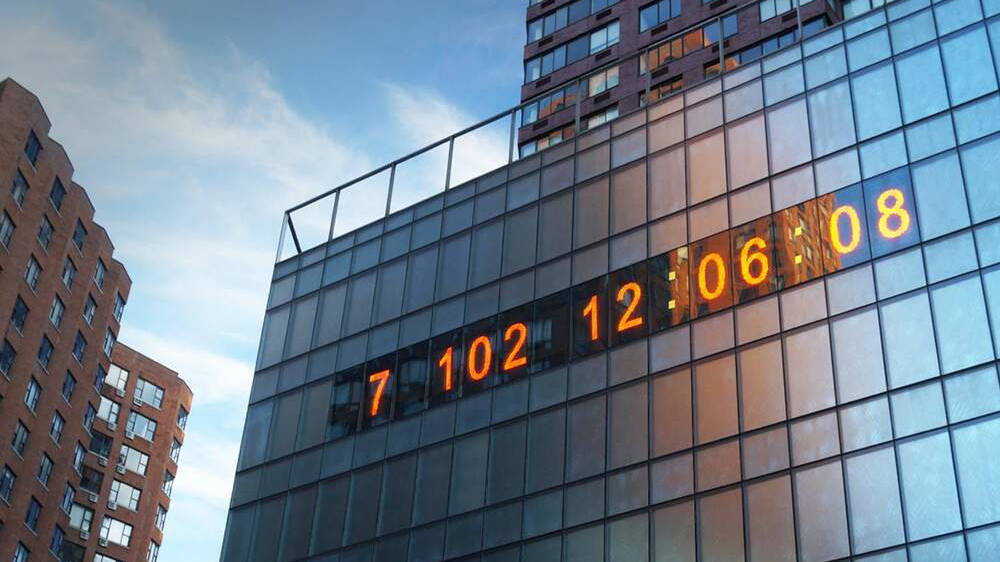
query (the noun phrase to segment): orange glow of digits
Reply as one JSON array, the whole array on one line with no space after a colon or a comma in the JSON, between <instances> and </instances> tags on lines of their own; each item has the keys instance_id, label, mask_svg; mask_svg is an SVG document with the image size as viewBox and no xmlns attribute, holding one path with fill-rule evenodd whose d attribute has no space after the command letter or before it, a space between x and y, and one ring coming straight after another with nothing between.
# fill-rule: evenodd
<instances>
[{"instance_id":1,"label":"orange glow of digits","mask_svg":"<svg viewBox=\"0 0 1000 562\"><path fill-rule=\"evenodd\" d=\"M452 380L453 364L453 356L454 352L452 347L448 347L437 364L442 368L443 372L444 385L443 386L445 391L449 391L452 390L453 384Z\"/></svg>"},{"instance_id":2,"label":"orange glow of digits","mask_svg":"<svg viewBox=\"0 0 1000 562\"><path fill-rule=\"evenodd\" d=\"M492 346L490 340L485 336L480 336L474 339L469 349L468 360L468 373L471 380L476 381L480 381L488 375L492 361ZM482 358L478 362L477 358Z\"/></svg>"},{"instance_id":3,"label":"orange glow of digits","mask_svg":"<svg viewBox=\"0 0 1000 562\"><path fill-rule=\"evenodd\" d=\"M589 300L587 305L583 310L584 319L589 317L590 323L590 337L591 341L597 341L599 337L598 322L598 306L597 295L593 295Z\"/></svg>"},{"instance_id":4,"label":"orange glow of digits","mask_svg":"<svg viewBox=\"0 0 1000 562\"><path fill-rule=\"evenodd\" d=\"M759 237L753 237L743 247L740 253L740 270L742 279L750 286L754 286L758 285L764 281L769 271L769 261L766 255L760 251L767 247L766 241ZM755 263L759 263L759 272L755 276L751 270L751 266Z\"/></svg>"},{"instance_id":5,"label":"orange glow of digits","mask_svg":"<svg viewBox=\"0 0 1000 562\"><path fill-rule=\"evenodd\" d=\"M369 384L378 382L377 383L371 405L370 412L370 416L374 417L378 415L381 405L381 400L387 383L390 377L390 370L384 370L371 374L368 379Z\"/></svg>"},{"instance_id":6,"label":"orange glow of digits","mask_svg":"<svg viewBox=\"0 0 1000 562\"><path fill-rule=\"evenodd\" d=\"M626 294L631 295L625 311L619 321L617 328L618 332L624 332L632 328L638 327L643 324L643 316L632 317L641 299L642 293L640 285L635 282L628 282L621 287L618 292L616 298L619 303L625 302Z\"/></svg>"},{"instance_id":7,"label":"orange glow of digits","mask_svg":"<svg viewBox=\"0 0 1000 562\"><path fill-rule=\"evenodd\" d=\"M700 294L705 300L713 300L721 296L725 289L725 283L726 269L722 257L717 253L713 252L706 255L699 264L698 271L698 286ZM714 290L709 291L708 287L707 272L709 263L714 263L716 267L716 277Z\"/></svg>"},{"instance_id":8,"label":"orange glow of digits","mask_svg":"<svg viewBox=\"0 0 1000 562\"><path fill-rule=\"evenodd\" d=\"M842 255L853 252L858 246L861 240L861 226L858 214L855 208L849 205L842 205L834 210L829 219L829 229L831 242L833 247L836 252ZM841 234L839 220L842 215L847 217L850 228L850 237L847 243L844 242Z\"/></svg>"},{"instance_id":9,"label":"orange glow of digits","mask_svg":"<svg viewBox=\"0 0 1000 562\"><path fill-rule=\"evenodd\" d=\"M527 326L521 322L516 322L508 327L504 335L504 342L508 342L514 339L514 344L510 351L507 355L503 364L503 371L509 371L527 365L527 358L523 354L523 349L527 336Z\"/></svg>"},{"instance_id":10,"label":"orange glow of digits","mask_svg":"<svg viewBox=\"0 0 1000 562\"><path fill-rule=\"evenodd\" d=\"M890 188L880 194L876 202L880 217L878 223L878 229L883 238L892 239L898 238L906 233L909 229L911 220L909 212L903 207L904 201L904 196L901 190L897 188ZM898 220L898 224L894 228L890 224L890 219L895 216ZM893 200L891 204L887 204L890 197Z\"/></svg>"}]
</instances>

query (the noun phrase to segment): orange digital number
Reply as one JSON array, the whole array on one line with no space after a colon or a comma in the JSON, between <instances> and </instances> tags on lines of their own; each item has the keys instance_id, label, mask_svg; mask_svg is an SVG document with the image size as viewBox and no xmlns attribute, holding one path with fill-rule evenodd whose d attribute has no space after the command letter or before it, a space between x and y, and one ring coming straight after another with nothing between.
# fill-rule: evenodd
<instances>
[{"instance_id":1,"label":"orange digital number","mask_svg":"<svg viewBox=\"0 0 1000 562\"><path fill-rule=\"evenodd\" d=\"M762 252L767 246L766 242L760 237L753 237L743 247L740 253L740 271L742 279L750 286L754 286L758 285L764 281L769 271L769 261L766 255ZM759 272L754 276L751 266L755 263L759 264Z\"/></svg>"},{"instance_id":2,"label":"orange digital number","mask_svg":"<svg viewBox=\"0 0 1000 562\"><path fill-rule=\"evenodd\" d=\"M842 205L834 210L830 216L829 223L829 228L831 243L835 251L842 255L853 252L858 246L861 240L861 224L857 211L853 206L847 205ZM842 215L847 218L850 230L850 237L846 243L843 240L840 228L840 219Z\"/></svg>"},{"instance_id":3,"label":"orange digital number","mask_svg":"<svg viewBox=\"0 0 1000 562\"><path fill-rule=\"evenodd\" d=\"M452 390L453 386L452 376L453 370L453 358L454 352L453 347L448 347L438 362L439 367L443 368L444 390L448 391Z\"/></svg>"},{"instance_id":4,"label":"orange digital number","mask_svg":"<svg viewBox=\"0 0 1000 562\"><path fill-rule=\"evenodd\" d=\"M507 328L504 335L504 342L510 342L513 338L515 343L507 355L503 364L503 370L506 371L514 370L527 364L527 358L523 354L523 350L527 337L527 326L521 322L516 322Z\"/></svg>"},{"instance_id":5,"label":"orange digital number","mask_svg":"<svg viewBox=\"0 0 1000 562\"><path fill-rule=\"evenodd\" d=\"M909 212L903 207L904 203L904 196L902 191L897 188L890 188L880 194L876 202L877 208L880 214L878 225L878 230L883 237L889 239L895 239L905 234L909 229L911 220ZM898 220L898 224L894 227L890 225L890 219L895 216ZM887 202L892 197L892 204Z\"/></svg>"},{"instance_id":6,"label":"orange digital number","mask_svg":"<svg viewBox=\"0 0 1000 562\"><path fill-rule=\"evenodd\" d=\"M371 374L368 378L368 383L377 383L371 405L370 412L370 416L374 417L378 415L381 405L381 400L387 383L390 377L390 370L384 370Z\"/></svg>"},{"instance_id":7,"label":"orange digital number","mask_svg":"<svg viewBox=\"0 0 1000 562\"><path fill-rule=\"evenodd\" d=\"M725 291L726 273L725 264L720 254L713 252L704 256L699 264L698 271L698 286L700 294L705 300L713 300L719 297ZM716 276L715 287L711 292L708 288L707 270L709 264L715 264Z\"/></svg>"},{"instance_id":8,"label":"orange digital number","mask_svg":"<svg viewBox=\"0 0 1000 562\"><path fill-rule=\"evenodd\" d=\"M597 341L599 337L598 322L598 304L597 295L593 295L589 300L587 305L583 310L583 318L589 318L590 324L590 341Z\"/></svg>"},{"instance_id":9,"label":"orange digital number","mask_svg":"<svg viewBox=\"0 0 1000 562\"><path fill-rule=\"evenodd\" d=\"M618 332L624 332L632 328L638 327L643 324L643 316L632 317L641 299L642 293L640 285L635 282L628 282L619 289L616 298L617 302L622 303L626 302L626 295L630 295L625 311L619 321L617 328Z\"/></svg>"},{"instance_id":10,"label":"orange digital number","mask_svg":"<svg viewBox=\"0 0 1000 562\"><path fill-rule=\"evenodd\" d=\"M480 336L475 338L470 346L468 356L468 373L471 380L476 381L480 381L488 375L492 359L492 346L488 337L484 336ZM478 362L477 358L482 358Z\"/></svg>"}]
</instances>

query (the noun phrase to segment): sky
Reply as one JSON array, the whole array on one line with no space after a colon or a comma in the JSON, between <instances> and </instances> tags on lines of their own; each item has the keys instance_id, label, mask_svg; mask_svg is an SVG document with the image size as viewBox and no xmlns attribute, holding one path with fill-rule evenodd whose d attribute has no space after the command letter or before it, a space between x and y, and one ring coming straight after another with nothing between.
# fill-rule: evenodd
<instances>
[{"instance_id":1,"label":"sky","mask_svg":"<svg viewBox=\"0 0 1000 562\"><path fill-rule=\"evenodd\" d=\"M86 188L96 208L96 220L106 228L134 283L118 339L179 372L195 393L159 558L161 562L218 560L262 319L284 209L507 108L518 102L525 2L506 0L427 0L417 3L387 0L306 0L127 2L104 0L55 0L6 4L0 22L0 78L8 75L38 95L53 124L50 135L64 145L75 167L74 180ZM496 138L486 138L470 147L496 149ZM419 190L420 174L408 184Z\"/></svg>"}]
</instances>

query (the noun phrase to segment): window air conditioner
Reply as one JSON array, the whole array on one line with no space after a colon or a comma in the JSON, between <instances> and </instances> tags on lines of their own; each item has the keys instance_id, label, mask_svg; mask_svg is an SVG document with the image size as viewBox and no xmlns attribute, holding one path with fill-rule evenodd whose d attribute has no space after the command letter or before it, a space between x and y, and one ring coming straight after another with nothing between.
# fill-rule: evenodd
<instances>
[{"instance_id":1,"label":"window air conditioner","mask_svg":"<svg viewBox=\"0 0 1000 562\"><path fill-rule=\"evenodd\" d=\"M119 474L125 474L126 470L126 469L125 465L119 464L116 467L116 472Z\"/></svg>"},{"instance_id":2,"label":"window air conditioner","mask_svg":"<svg viewBox=\"0 0 1000 562\"><path fill-rule=\"evenodd\" d=\"M108 459L104 457L99 456L98 459L98 464L101 466L107 466L108 464Z\"/></svg>"},{"instance_id":3,"label":"window air conditioner","mask_svg":"<svg viewBox=\"0 0 1000 562\"><path fill-rule=\"evenodd\" d=\"M98 539L98 542L99 546L103 547L107 547L108 545L108 540L102 537Z\"/></svg>"},{"instance_id":4,"label":"window air conditioner","mask_svg":"<svg viewBox=\"0 0 1000 562\"><path fill-rule=\"evenodd\" d=\"M135 433L131 431L127 430L125 432L125 437L128 439L132 439L135 437Z\"/></svg>"},{"instance_id":5,"label":"window air conditioner","mask_svg":"<svg viewBox=\"0 0 1000 562\"><path fill-rule=\"evenodd\" d=\"M97 494L91 493L88 496L88 498L91 503L95 503L98 501L99 497Z\"/></svg>"},{"instance_id":6,"label":"window air conditioner","mask_svg":"<svg viewBox=\"0 0 1000 562\"><path fill-rule=\"evenodd\" d=\"M79 534L80 538L83 540L88 540L90 536L90 532L85 530L81 530Z\"/></svg>"},{"instance_id":7,"label":"window air conditioner","mask_svg":"<svg viewBox=\"0 0 1000 562\"><path fill-rule=\"evenodd\" d=\"M138 396L134 396L133 399L133 404L137 407L141 407L143 403L143 402Z\"/></svg>"},{"instance_id":8,"label":"window air conditioner","mask_svg":"<svg viewBox=\"0 0 1000 562\"><path fill-rule=\"evenodd\" d=\"M125 390L121 388L116 388L115 391L116 396L120 397L124 397L125 395Z\"/></svg>"},{"instance_id":9,"label":"window air conditioner","mask_svg":"<svg viewBox=\"0 0 1000 562\"><path fill-rule=\"evenodd\" d=\"M116 422L110 421L106 423L108 424L107 425L108 429L112 431L116 430L117 426Z\"/></svg>"},{"instance_id":10,"label":"window air conditioner","mask_svg":"<svg viewBox=\"0 0 1000 562\"><path fill-rule=\"evenodd\" d=\"M109 500L107 504L108 510L113 511L117 510L117 502L114 500Z\"/></svg>"}]
</instances>

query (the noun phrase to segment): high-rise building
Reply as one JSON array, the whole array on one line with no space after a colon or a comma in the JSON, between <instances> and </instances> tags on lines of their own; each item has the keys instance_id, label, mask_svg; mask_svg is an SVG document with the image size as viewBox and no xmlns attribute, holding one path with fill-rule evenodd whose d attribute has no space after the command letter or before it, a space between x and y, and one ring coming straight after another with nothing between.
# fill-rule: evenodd
<instances>
[{"instance_id":1,"label":"high-rise building","mask_svg":"<svg viewBox=\"0 0 1000 562\"><path fill-rule=\"evenodd\" d=\"M0 223L0 309L8 312L0 354L0 427L4 440L0 449L0 558L23 562L30 560L97 561L154 560L161 537L153 522L163 520L156 512L168 506L169 475L176 473L175 461L167 461L184 433L174 427L179 404L190 410L190 391L165 375L169 371L115 342L131 283L124 266L113 257L113 246L105 230L93 220L95 211L84 189L72 180L73 168L63 147L47 136L51 125L37 97L9 78L0 82L0 182L5 186ZM119 364L143 377L128 381L129 400L121 405L122 428L112 431L96 418L108 418L109 399L120 401L104 381L123 374ZM144 478L136 474L137 459L156 472ZM142 435L122 441L126 431ZM159 411L153 403L159 399L163 404ZM146 438L154 442L134 445Z\"/></svg>"},{"instance_id":2,"label":"high-rise building","mask_svg":"<svg viewBox=\"0 0 1000 562\"><path fill-rule=\"evenodd\" d=\"M994 0L899 0L861 13L695 84L627 111L558 145L520 157L518 121L508 121L498 168L465 182L461 133L290 209L284 214L221 560L620 562L678 560L1000 560L1000 497L995 460L1000 453L1000 92L1000 5ZM408 206L402 180L429 150L448 153L437 192ZM379 208L371 222L354 229L360 210ZM517 108L470 130L482 131Z\"/></svg>"},{"instance_id":3,"label":"high-rise building","mask_svg":"<svg viewBox=\"0 0 1000 562\"><path fill-rule=\"evenodd\" d=\"M518 125L518 147L522 156L564 141L587 130L689 86L720 74L720 68L731 70L758 59L841 20L845 9L849 15L868 0L843 3L839 0L768 0L753 2L686 0L532 0L527 7L524 55L524 82L521 88L521 100L524 105Z\"/></svg>"}]
</instances>

